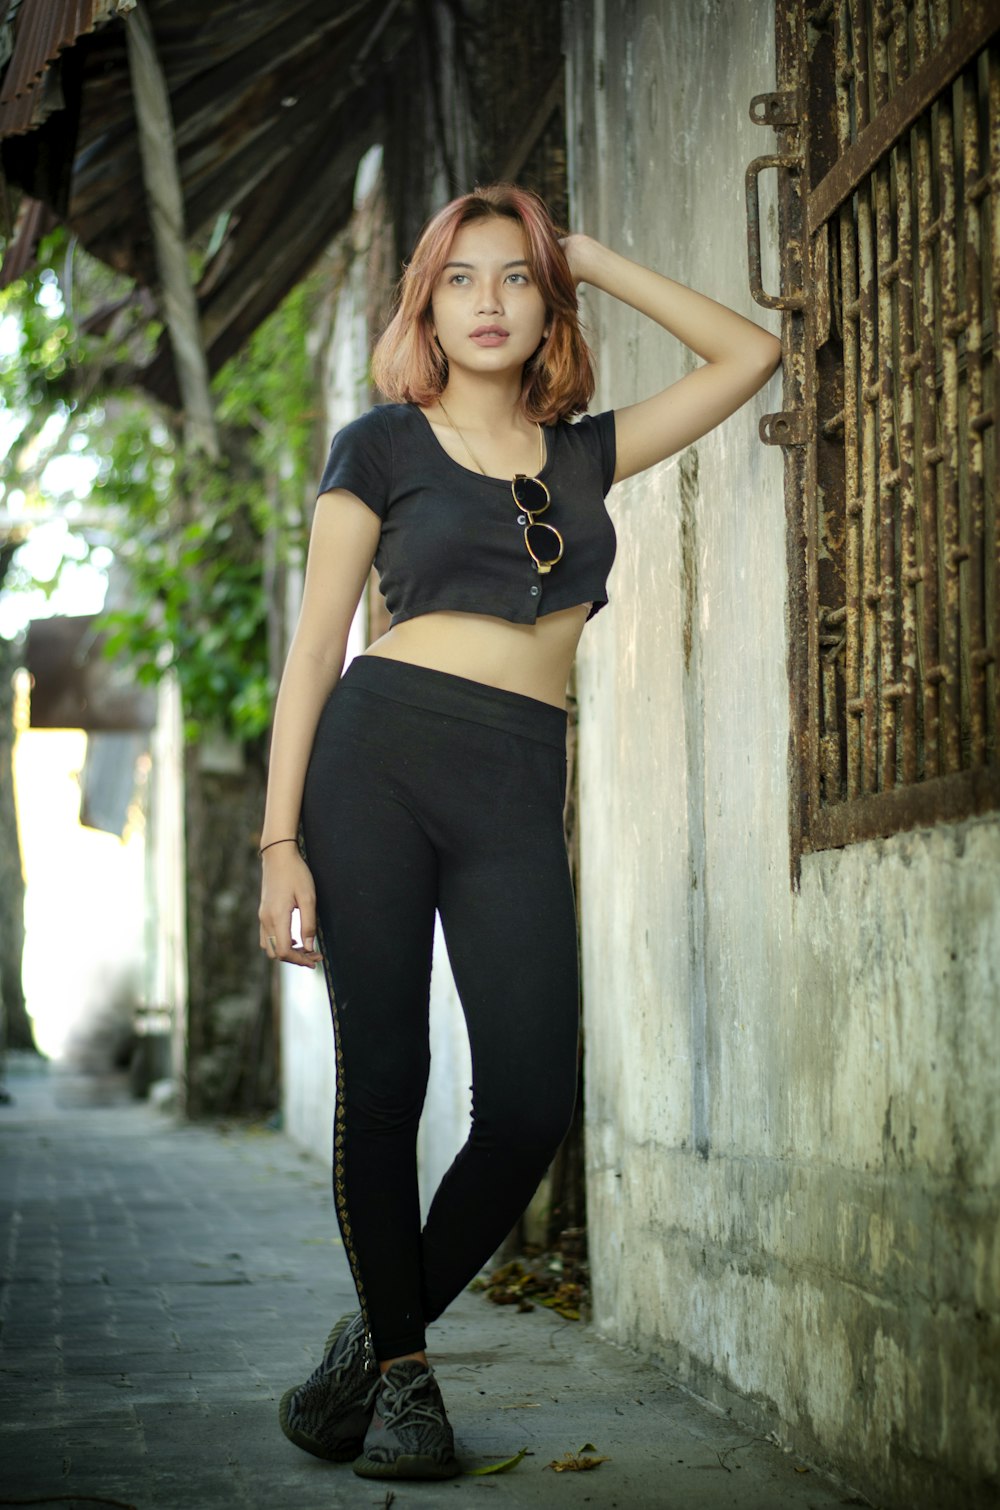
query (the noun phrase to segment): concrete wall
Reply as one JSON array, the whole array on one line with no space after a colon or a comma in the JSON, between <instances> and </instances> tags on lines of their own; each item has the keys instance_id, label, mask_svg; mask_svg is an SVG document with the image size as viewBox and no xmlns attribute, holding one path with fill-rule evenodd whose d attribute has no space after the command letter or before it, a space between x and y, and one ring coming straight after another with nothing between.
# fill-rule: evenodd
<instances>
[{"instance_id":1,"label":"concrete wall","mask_svg":"<svg viewBox=\"0 0 1000 1510\"><path fill-rule=\"evenodd\" d=\"M704 441L612 495L620 543L609 607L586 629L579 666L589 1226L598 1328L657 1357L689 1386L845 1476L885 1505L996 1504L1000 1268L997 1005L1000 1000L1000 822L986 818L805 858L799 893L789 886L784 512L781 452L758 442L758 414L781 407L781 378ZM750 96L775 86L771 0L590 0L567 11L573 224L778 330L748 296L742 174L751 157L773 149L773 135L748 121ZM680 375L691 362L677 344L596 293L585 295L601 369L600 407L622 405Z\"/></svg>"},{"instance_id":2,"label":"concrete wall","mask_svg":"<svg viewBox=\"0 0 1000 1510\"><path fill-rule=\"evenodd\" d=\"M183 764L184 733L180 694L175 673L168 673L157 686L157 721L150 735L151 769L145 881L146 908L144 1001L151 1010L163 1013L169 1025L168 1069L157 1062L160 1072L171 1077L181 1089L185 1062L187 972L184 871Z\"/></svg>"}]
</instances>

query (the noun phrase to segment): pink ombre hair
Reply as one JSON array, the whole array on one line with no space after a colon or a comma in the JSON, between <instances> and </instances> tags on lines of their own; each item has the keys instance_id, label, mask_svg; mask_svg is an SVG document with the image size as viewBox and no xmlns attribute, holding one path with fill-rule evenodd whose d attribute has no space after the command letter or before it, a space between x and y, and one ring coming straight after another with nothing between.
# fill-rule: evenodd
<instances>
[{"instance_id":1,"label":"pink ombre hair","mask_svg":"<svg viewBox=\"0 0 1000 1510\"><path fill-rule=\"evenodd\" d=\"M529 265L546 305L549 334L524 367L520 407L528 420L550 424L586 409L595 389L592 356L580 330L575 283L549 211L537 194L512 184L501 183L477 188L447 205L426 224L397 288L394 312L372 355L372 380L388 400L428 406L435 401L447 385L447 360L432 336L430 309L433 292L459 227L484 218L505 217L519 222L525 237Z\"/></svg>"}]
</instances>

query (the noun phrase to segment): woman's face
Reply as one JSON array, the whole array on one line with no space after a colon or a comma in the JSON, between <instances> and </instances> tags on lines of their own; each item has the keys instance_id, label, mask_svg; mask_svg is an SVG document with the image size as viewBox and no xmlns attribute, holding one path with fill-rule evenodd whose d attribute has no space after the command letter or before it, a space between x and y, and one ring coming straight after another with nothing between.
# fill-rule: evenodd
<instances>
[{"instance_id":1,"label":"woman's face","mask_svg":"<svg viewBox=\"0 0 1000 1510\"><path fill-rule=\"evenodd\" d=\"M534 353L547 331L546 306L529 268L525 235L518 221L505 217L490 217L469 223L457 231L449 255L434 287L430 310L432 328L451 365L481 373L496 373L520 368Z\"/></svg>"}]
</instances>

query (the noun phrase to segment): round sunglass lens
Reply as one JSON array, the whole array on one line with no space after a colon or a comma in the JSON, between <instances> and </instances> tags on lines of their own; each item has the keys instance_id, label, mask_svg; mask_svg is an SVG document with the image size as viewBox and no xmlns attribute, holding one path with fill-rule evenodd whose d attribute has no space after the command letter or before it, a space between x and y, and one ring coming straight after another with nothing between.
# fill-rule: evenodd
<instances>
[{"instance_id":1,"label":"round sunglass lens","mask_svg":"<svg viewBox=\"0 0 1000 1510\"><path fill-rule=\"evenodd\" d=\"M545 485L535 478L524 476L514 478L513 490L516 501L523 508L532 513L541 512L549 504L549 495Z\"/></svg>"},{"instance_id":2,"label":"round sunglass lens","mask_svg":"<svg viewBox=\"0 0 1000 1510\"><path fill-rule=\"evenodd\" d=\"M538 562L551 565L558 561L562 554L562 543L555 529L542 524L534 524L528 526L525 532L529 549Z\"/></svg>"}]
</instances>

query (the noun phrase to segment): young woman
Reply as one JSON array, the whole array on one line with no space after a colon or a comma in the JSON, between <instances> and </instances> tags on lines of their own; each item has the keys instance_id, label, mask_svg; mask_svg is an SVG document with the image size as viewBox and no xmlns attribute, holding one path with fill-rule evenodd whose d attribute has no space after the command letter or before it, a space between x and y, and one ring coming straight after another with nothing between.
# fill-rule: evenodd
<instances>
[{"instance_id":1,"label":"young woman","mask_svg":"<svg viewBox=\"0 0 1000 1510\"><path fill-rule=\"evenodd\" d=\"M296 1445L374 1478L446 1478L460 1471L443 1403L425 1354L425 1329L484 1265L526 1206L571 1121L576 1081L578 1014L576 923L563 834L566 685L583 624L604 605L616 538L603 501L611 486L688 446L754 395L779 364L780 342L744 317L575 233L560 240L542 201L520 188L499 184L451 202L426 226L401 282L396 311L374 354L374 378L387 399L335 436L316 505L301 614L277 699L265 820L260 942L271 958L326 971L333 1012L337 1077L334 1141L334 1200L361 1307L334 1327L316 1372L281 1400L280 1426ZM428 995L435 913L439 913L470 1036L474 1085L470 1137L441 1183L421 1230L414 1148L428 1071ZM641 312L685 343L704 364L646 401L574 422L593 396L593 366L577 320L576 283L585 282ZM374 560L391 616L391 629L342 671L349 626Z\"/></svg>"}]
</instances>

